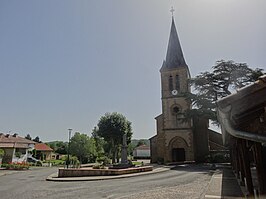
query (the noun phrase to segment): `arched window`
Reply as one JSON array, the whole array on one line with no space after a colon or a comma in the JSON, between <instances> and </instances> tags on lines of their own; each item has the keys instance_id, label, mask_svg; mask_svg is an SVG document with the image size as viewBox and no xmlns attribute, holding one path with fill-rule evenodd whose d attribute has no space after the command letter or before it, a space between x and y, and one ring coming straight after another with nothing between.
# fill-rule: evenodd
<instances>
[{"instance_id":1,"label":"arched window","mask_svg":"<svg viewBox=\"0 0 266 199\"><path fill-rule=\"evenodd\" d=\"M171 75L169 78L169 90L172 91L173 89L173 79Z\"/></svg>"},{"instance_id":2,"label":"arched window","mask_svg":"<svg viewBox=\"0 0 266 199\"><path fill-rule=\"evenodd\" d=\"M180 91L180 84L179 75L176 75L175 84L177 92L178 91Z\"/></svg>"}]
</instances>

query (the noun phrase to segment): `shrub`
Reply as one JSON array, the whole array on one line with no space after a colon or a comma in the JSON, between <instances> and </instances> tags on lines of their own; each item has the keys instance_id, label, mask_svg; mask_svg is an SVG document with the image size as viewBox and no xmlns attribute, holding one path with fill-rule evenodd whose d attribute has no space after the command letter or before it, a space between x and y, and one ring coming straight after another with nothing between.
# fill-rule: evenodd
<instances>
[{"instance_id":1,"label":"shrub","mask_svg":"<svg viewBox=\"0 0 266 199\"><path fill-rule=\"evenodd\" d=\"M206 162L213 163L221 163L230 162L230 155L227 153L215 152L217 153L213 153L207 156L206 156L205 160L206 158Z\"/></svg>"},{"instance_id":2,"label":"shrub","mask_svg":"<svg viewBox=\"0 0 266 199\"><path fill-rule=\"evenodd\" d=\"M80 162L76 156L70 156L69 159L69 163L70 167L77 168L80 166ZM67 164L68 158L69 157L65 156L62 158L62 161L64 161L64 164Z\"/></svg>"},{"instance_id":3,"label":"shrub","mask_svg":"<svg viewBox=\"0 0 266 199\"><path fill-rule=\"evenodd\" d=\"M105 169L105 166L101 164L95 164L95 166L94 164L92 168L95 169Z\"/></svg>"},{"instance_id":4,"label":"shrub","mask_svg":"<svg viewBox=\"0 0 266 199\"><path fill-rule=\"evenodd\" d=\"M44 163L50 163L54 166L58 166L66 164L65 163L65 161L61 160L47 160L49 161L44 161Z\"/></svg>"},{"instance_id":5,"label":"shrub","mask_svg":"<svg viewBox=\"0 0 266 199\"><path fill-rule=\"evenodd\" d=\"M2 158L3 157L5 153L3 149L0 149L0 158Z\"/></svg>"},{"instance_id":6,"label":"shrub","mask_svg":"<svg viewBox=\"0 0 266 199\"><path fill-rule=\"evenodd\" d=\"M214 154L213 157L213 161L217 163L222 163L231 161L230 160L230 158L228 154L218 153L216 154Z\"/></svg>"},{"instance_id":7,"label":"shrub","mask_svg":"<svg viewBox=\"0 0 266 199\"><path fill-rule=\"evenodd\" d=\"M29 169L29 164L24 162L22 163L6 163L1 166L6 168L6 169L21 170L25 169Z\"/></svg>"},{"instance_id":8,"label":"shrub","mask_svg":"<svg viewBox=\"0 0 266 199\"><path fill-rule=\"evenodd\" d=\"M22 154L21 152L15 152L15 156L18 158L20 158Z\"/></svg>"},{"instance_id":9,"label":"shrub","mask_svg":"<svg viewBox=\"0 0 266 199\"><path fill-rule=\"evenodd\" d=\"M97 157L96 162L100 163L98 164L106 165L111 163L110 159L106 156L100 156L102 157Z\"/></svg>"}]
</instances>

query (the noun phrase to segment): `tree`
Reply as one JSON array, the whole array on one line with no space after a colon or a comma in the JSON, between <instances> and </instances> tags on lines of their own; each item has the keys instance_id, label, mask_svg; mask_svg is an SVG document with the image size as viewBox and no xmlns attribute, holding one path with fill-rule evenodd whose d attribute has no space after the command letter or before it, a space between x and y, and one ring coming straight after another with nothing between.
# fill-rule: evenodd
<instances>
[{"instance_id":1,"label":"tree","mask_svg":"<svg viewBox=\"0 0 266 199\"><path fill-rule=\"evenodd\" d=\"M56 153L63 154L67 154L67 150L68 144L67 142L59 141L54 141L50 142L45 143L50 146L55 152Z\"/></svg>"},{"instance_id":2,"label":"tree","mask_svg":"<svg viewBox=\"0 0 266 199\"><path fill-rule=\"evenodd\" d=\"M70 140L70 154L73 155L77 156L80 162L82 163L95 162L96 156L97 156L95 143L94 139L89 137L88 135L79 133L80 132L76 132L72 138Z\"/></svg>"},{"instance_id":3,"label":"tree","mask_svg":"<svg viewBox=\"0 0 266 199\"><path fill-rule=\"evenodd\" d=\"M140 139L137 144L137 147L142 145L146 145L146 144L145 140L141 139Z\"/></svg>"},{"instance_id":4,"label":"tree","mask_svg":"<svg viewBox=\"0 0 266 199\"><path fill-rule=\"evenodd\" d=\"M31 137L30 134L27 134L25 137L26 139L31 140L33 139Z\"/></svg>"},{"instance_id":5,"label":"tree","mask_svg":"<svg viewBox=\"0 0 266 199\"><path fill-rule=\"evenodd\" d=\"M259 76L263 75L263 69L256 68L254 70L248 67L247 63L236 63L231 60L227 61L221 60L216 62L216 65L211 68L214 69L210 72L204 72L189 81L195 90L195 93L189 93L188 97L192 102L192 104L195 109L193 109L186 114L191 115L189 116L195 115L202 116L212 120L217 125L216 108L216 104L215 104L217 100L226 96L232 94L232 92L249 84L257 80Z\"/></svg>"},{"instance_id":6,"label":"tree","mask_svg":"<svg viewBox=\"0 0 266 199\"><path fill-rule=\"evenodd\" d=\"M98 129L99 128L95 127L94 128L92 131L92 138L94 139L97 153L98 153L97 156L100 157L105 155L104 152L105 151L104 148L106 148L106 144L107 144L103 138L98 135Z\"/></svg>"},{"instance_id":7,"label":"tree","mask_svg":"<svg viewBox=\"0 0 266 199\"><path fill-rule=\"evenodd\" d=\"M103 138L108 144L110 148L109 153L110 155L112 152L112 161L114 164L119 157L118 156L118 155L120 151L120 148L122 144L123 135L125 134L127 139L127 143L131 142L132 133L131 122L129 122L126 118L126 117L119 113L113 112L115 113L107 113L103 116L100 119L97 125L98 129L96 133L99 136Z\"/></svg>"},{"instance_id":8,"label":"tree","mask_svg":"<svg viewBox=\"0 0 266 199\"><path fill-rule=\"evenodd\" d=\"M39 136L37 136L32 140L39 143L41 143Z\"/></svg>"}]
</instances>

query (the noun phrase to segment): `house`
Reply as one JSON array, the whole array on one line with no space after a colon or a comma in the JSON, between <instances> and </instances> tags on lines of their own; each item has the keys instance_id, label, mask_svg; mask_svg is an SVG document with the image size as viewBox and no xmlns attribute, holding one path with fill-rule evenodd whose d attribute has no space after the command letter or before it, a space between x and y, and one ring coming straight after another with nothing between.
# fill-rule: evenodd
<instances>
[{"instance_id":1,"label":"house","mask_svg":"<svg viewBox=\"0 0 266 199\"><path fill-rule=\"evenodd\" d=\"M2 160L3 163L14 162L18 163L25 162L27 161L28 153L33 149L36 142L20 137L16 133L12 135L0 133L0 148L4 150L4 156Z\"/></svg>"},{"instance_id":2,"label":"house","mask_svg":"<svg viewBox=\"0 0 266 199\"><path fill-rule=\"evenodd\" d=\"M139 159L144 158L150 158L150 147L146 145L141 145L137 147L133 150L133 155L134 159L141 158Z\"/></svg>"},{"instance_id":3,"label":"house","mask_svg":"<svg viewBox=\"0 0 266 199\"><path fill-rule=\"evenodd\" d=\"M52 159L52 155L53 149L49 147L49 146L44 143L36 143L34 148L36 151L36 155L37 159L40 159L46 161L46 160L50 160Z\"/></svg>"}]
</instances>

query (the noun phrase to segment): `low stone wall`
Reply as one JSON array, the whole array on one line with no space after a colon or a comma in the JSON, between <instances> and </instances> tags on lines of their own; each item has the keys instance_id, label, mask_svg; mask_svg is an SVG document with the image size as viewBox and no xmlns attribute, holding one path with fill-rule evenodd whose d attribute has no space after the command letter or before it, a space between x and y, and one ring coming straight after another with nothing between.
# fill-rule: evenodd
<instances>
[{"instance_id":1,"label":"low stone wall","mask_svg":"<svg viewBox=\"0 0 266 199\"><path fill-rule=\"evenodd\" d=\"M102 176L119 175L135 173L142 172L152 171L154 167L150 166L145 166L143 167L138 167L123 169L100 169L84 168L76 169L72 168L66 169L62 169L60 168L58 173L58 177L75 177L94 176Z\"/></svg>"}]
</instances>

